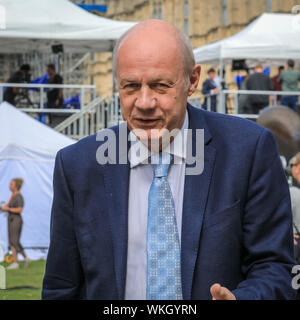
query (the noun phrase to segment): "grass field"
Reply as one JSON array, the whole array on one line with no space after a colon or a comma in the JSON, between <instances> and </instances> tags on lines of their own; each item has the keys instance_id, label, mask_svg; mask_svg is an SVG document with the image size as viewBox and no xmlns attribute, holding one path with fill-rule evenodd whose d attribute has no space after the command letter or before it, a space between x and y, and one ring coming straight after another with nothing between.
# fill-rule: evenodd
<instances>
[{"instance_id":1,"label":"grass field","mask_svg":"<svg viewBox=\"0 0 300 320\"><path fill-rule=\"evenodd\" d=\"M19 264L21 268L14 270L6 270L6 290L0 290L0 300L41 300L41 293L42 283L45 267L45 260L39 260L37 261L32 261L28 266L24 267L22 260ZM7 267L7 263L1 263L2 266Z\"/></svg>"}]
</instances>

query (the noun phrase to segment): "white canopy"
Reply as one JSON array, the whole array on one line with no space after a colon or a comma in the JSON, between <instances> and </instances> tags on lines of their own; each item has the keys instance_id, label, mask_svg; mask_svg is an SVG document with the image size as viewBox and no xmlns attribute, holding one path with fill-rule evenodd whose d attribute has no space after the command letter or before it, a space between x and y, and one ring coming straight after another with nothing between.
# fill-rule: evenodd
<instances>
[{"instance_id":1,"label":"white canopy","mask_svg":"<svg viewBox=\"0 0 300 320\"><path fill-rule=\"evenodd\" d=\"M21 190L25 203L24 209L22 213L23 221L23 230L21 236L21 242L24 247L48 247L49 243L50 214L53 194L52 185L54 162L57 151L62 148L75 142L74 141L32 118L4 101L0 106L0 202L3 201L7 202L11 193L9 189L9 183L12 178L20 177L24 179L24 184ZM8 246L7 225L7 219L4 214L0 212L0 242L4 243L5 252Z\"/></svg>"},{"instance_id":2,"label":"white canopy","mask_svg":"<svg viewBox=\"0 0 300 320\"><path fill-rule=\"evenodd\" d=\"M291 14L264 13L240 32L230 37L198 48L194 50L195 59L197 63L206 63L215 64L221 61L225 62L229 62L234 59L244 59L266 61L277 63L283 60L291 59L300 60L300 16Z\"/></svg>"},{"instance_id":3,"label":"white canopy","mask_svg":"<svg viewBox=\"0 0 300 320\"><path fill-rule=\"evenodd\" d=\"M90 51L112 51L114 43L120 36L136 23L130 22L116 21L109 19L99 17L82 9L68 0L0 0L0 24L0 53L20 53L36 51L43 52L50 52L52 44L63 44L65 52L75 52L80 53Z\"/></svg>"}]
</instances>

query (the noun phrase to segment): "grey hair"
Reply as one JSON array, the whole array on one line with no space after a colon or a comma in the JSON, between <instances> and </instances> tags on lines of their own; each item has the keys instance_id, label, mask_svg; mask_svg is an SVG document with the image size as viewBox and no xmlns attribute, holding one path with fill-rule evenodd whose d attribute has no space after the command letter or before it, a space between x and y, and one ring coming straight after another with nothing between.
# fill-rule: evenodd
<instances>
[{"instance_id":1,"label":"grey hair","mask_svg":"<svg viewBox=\"0 0 300 320\"><path fill-rule=\"evenodd\" d=\"M190 83L190 77L192 74L193 69L196 63L194 58L193 49L188 36L175 26L174 27L176 30L176 36L180 49L182 55L184 71L186 86L186 90ZM137 25L135 25L123 34L117 41L114 47L112 58L112 65L113 79L117 85L117 58L118 52L122 42L127 36Z\"/></svg>"}]
</instances>

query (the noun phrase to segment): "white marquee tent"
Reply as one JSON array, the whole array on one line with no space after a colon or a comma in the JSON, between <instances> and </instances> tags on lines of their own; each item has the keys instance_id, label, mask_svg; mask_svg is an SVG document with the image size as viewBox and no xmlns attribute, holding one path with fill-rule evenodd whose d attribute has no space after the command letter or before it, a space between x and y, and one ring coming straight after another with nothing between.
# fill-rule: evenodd
<instances>
[{"instance_id":1,"label":"white marquee tent","mask_svg":"<svg viewBox=\"0 0 300 320\"><path fill-rule=\"evenodd\" d=\"M51 205L53 196L52 185L54 162L57 151L62 148L75 142L74 141L50 128L22 112L18 110L10 104L3 102L0 106L0 201L7 201L11 193L9 190L9 183L12 178L20 177L24 179L24 184L21 190L24 197L25 203L24 209L22 213L23 221L23 230L21 236L21 242L24 247L48 247L49 243L49 236ZM7 227L7 219L5 214L0 212L0 240L6 252L8 244Z\"/></svg>"},{"instance_id":2,"label":"white marquee tent","mask_svg":"<svg viewBox=\"0 0 300 320\"><path fill-rule=\"evenodd\" d=\"M283 60L292 59L300 61L300 15L271 13L265 13L256 19L240 32L230 37L195 49L194 53L197 63L218 64L229 63L234 59L241 59L254 60L267 61L274 64L282 63Z\"/></svg>"},{"instance_id":3,"label":"white marquee tent","mask_svg":"<svg viewBox=\"0 0 300 320\"><path fill-rule=\"evenodd\" d=\"M82 9L73 3L67 0L0 0L0 53L21 53L37 51L42 52L49 52L53 44L62 44L66 52L74 52L79 53L91 51L99 52L102 51L112 51L114 43L120 36L136 23L130 22L117 21L100 17L86 11Z\"/></svg>"}]
</instances>

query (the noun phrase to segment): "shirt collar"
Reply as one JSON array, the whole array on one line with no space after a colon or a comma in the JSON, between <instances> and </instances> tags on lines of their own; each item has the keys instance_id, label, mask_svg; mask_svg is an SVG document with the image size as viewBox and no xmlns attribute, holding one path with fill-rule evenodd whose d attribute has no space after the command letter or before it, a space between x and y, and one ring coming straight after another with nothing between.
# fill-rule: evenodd
<instances>
[{"instance_id":1,"label":"shirt collar","mask_svg":"<svg viewBox=\"0 0 300 320\"><path fill-rule=\"evenodd\" d=\"M184 134L184 130L188 128L189 123L188 114L187 110L185 114L185 119L182 127L179 133L175 137L173 141L162 151L174 155L174 163L180 163L181 161L185 161L186 157L186 150L184 147L186 143L186 139L187 135ZM137 166L141 164L148 164L148 158L156 152L150 152L146 146L138 139L132 131L130 131L129 138L132 143L130 150L130 167L132 168ZM140 151L138 155L136 154L136 150ZM134 148L131 147L134 145Z\"/></svg>"}]
</instances>

